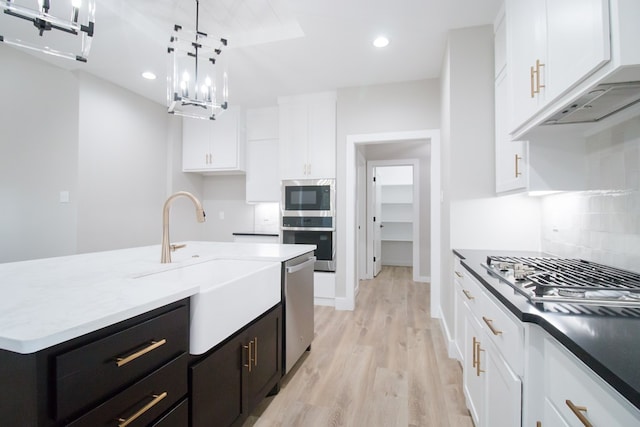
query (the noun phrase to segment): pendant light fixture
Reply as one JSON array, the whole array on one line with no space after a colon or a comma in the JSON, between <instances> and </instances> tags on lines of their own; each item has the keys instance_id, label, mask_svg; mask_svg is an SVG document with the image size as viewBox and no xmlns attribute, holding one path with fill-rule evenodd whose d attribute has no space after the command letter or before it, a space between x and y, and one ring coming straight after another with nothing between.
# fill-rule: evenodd
<instances>
[{"instance_id":1,"label":"pendant light fixture","mask_svg":"<svg viewBox=\"0 0 640 427\"><path fill-rule=\"evenodd\" d=\"M95 18L95 0L0 0L0 7L3 12L0 22L0 41L11 45L65 58L86 62L94 32ZM36 31L21 31L18 25L8 22L12 18L18 18L32 23ZM5 34L5 31L15 30L20 35Z\"/></svg>"},{"instance_id":2,"label":"pendant light fixture","mask_svg":"<svg viewBox=\"0 0 640 427\"><path fill-rule=\"evenodd\" d=\"M223 38L214 41L205 33L199 30L199 0L196 0L196 23L195 32L186 30L179 25L175 25L168 49L169 59L167 97L168 113L188 117L213 120L228 107L228 79L226 70L218 71L216 65L216 60L227 45L227 40ZM213 42L218 45L213 47Z\"/></svg>"}]
</instances>

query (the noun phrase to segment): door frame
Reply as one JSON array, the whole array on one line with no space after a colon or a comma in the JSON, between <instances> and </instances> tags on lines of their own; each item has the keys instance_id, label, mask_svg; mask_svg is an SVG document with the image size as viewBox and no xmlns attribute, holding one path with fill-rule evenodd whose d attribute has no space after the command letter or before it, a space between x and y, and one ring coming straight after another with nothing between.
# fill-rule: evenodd
<instances>
[{"instance_id":1,"label":"door frame","mask_svg":"<svg viewBox=\"0 0 640 427\"><path fill-rule=\"evenodd\" d=\"M431 281L430 292L431 316L437 318L441 317L440 307L441 281L441 257L440 253L441 245L441 171L440 158L441 146L439 129L427 129L423 130L390 132L364 134L352 134L346 136L345 157L345 179L344 186L345 214L344 223L345 236L344 275L345 285L344 296L336 297L336 309L347 310L354 310L356 293L358 282L356 275L357 220L356 215L356 156L357 146L370 143L406 142L412 140L429 140L431 152L431 167L430 180L431 186L430 199L431 221L430 228L431 238L430 247Z\"/></svg>"},{"instance_id":2,"label":"door frame","mask_svg":"<svg viewBox=\"0 0 640 427\"><path fill-rule=\"evenodd\" d=\"M374 201L372 196L373 186L372 178L373 176L373 169L380 167L401 166L412 166L412 191L413 195L412 218L412 255L413 281L420 281L420 246L419 242L420 230L420 180L419 159L391 159L389 160L377 160L367 161L367 249L366 253L367 261L367 266L366 275L368 279L373 279L373 258L374 248L373 229L374 225L373 220L373 212L375 212Z\"/></svg>"}]
</instances>

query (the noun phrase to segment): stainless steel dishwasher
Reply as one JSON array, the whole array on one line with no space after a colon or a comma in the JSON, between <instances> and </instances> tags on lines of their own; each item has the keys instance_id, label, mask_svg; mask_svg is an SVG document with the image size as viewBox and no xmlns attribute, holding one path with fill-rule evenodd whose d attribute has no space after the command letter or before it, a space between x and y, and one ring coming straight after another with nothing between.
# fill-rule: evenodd
<instances>
[{"instance_id":1,"label":"stainless steel dishwasher","mask_svg":"<svg viewBox=\"0 0 640 427\"><path fill-rule=\"evenodd\" d=\"M284 318L285 330L284 345L285 349L284 356L285 374L289 372L304 352L309 349L314 335L314 264L317 258L310 252L285 262L283 269L284 285L284 308L285 314Z\"/></svg>"}]
</instances>

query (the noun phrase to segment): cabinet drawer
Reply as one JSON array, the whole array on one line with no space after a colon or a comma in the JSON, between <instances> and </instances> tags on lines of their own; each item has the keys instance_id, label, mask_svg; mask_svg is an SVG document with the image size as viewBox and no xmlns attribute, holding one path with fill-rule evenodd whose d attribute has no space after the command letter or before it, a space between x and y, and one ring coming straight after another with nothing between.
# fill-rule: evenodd
<instances>
[{"instance_id":1,"label":"cabinet drawer","mask_svg":"<svg viewBox=\"0 0 640 427\"><path fill-rule=\"evenodd\" d=\"M480 321L485 328L488 336L516 374L523 375L524 367L524 328L520 321L500 307L491 297L487 295L482 306Z\"/></svg>"},{"instance_id":2,"label":"cabinet drawer","mask_svg":"<svg viewBox=\"0 0 640 427\"><path fill-rule=\"evenodd\" d=\"M545 420L553 408L564 420L569 426L584 426L569 405L574 405L574 409L588 420L593 426L601 426L616 427L640 425L640 412L600 379L578 359L563 348L553 340L547 337L544 342L545 390L546 401ZM583 407L583 412L575 407Z\"/></svg>"},{"instance_id":3,"label":"cabinet drawer","mask_svg":"<svg viewBox=\"0 0 640 427\"><path fill-rule=\"evenodd\" d=\"M456 256L454 256L454 263L453 274L454 280L460 283L464 282L466 270L464 268L461 263L461 259Z\"/></svg>"},{"instance_id":4,"label":"cabinet drawer","mask_svg":"<svg viewBox=\"0 0 640 427\"><path fill-rule=\"evenodd\" d=\"M139 427L148 425L166 411L187 394L187 371L188 355L184 353L142 380L131 386L67 426L74 427L112 427L117 425L116 420L122 425L130 427Z\"/></svg>"},{"instance_id":5,"label":"cabinet drawer","mask_svg":"<svg viewBox=\"0 0 640 427\"><path fill-rule=\"evenodd\" d=\"M473 314L477 317L481 316L482 312L481 308L484 304L486 296L480 284L475 281L468 273L464 273L464 280L461 284L461 291L463 295L463 300Z\"/></svg>"},{"instance_id":6,"label":"cabinet drawer","mask_svg":"<svg viewBox=\"0 0 640 427\"><path fill-rule=\"evenodd\" d=\"M185 399L177 405L161 418L151 425L151 427L188 427L189 417L189 399Z\"/></svg>"},{"instance_id":7,"label":"cabinet drawer","mask_svg":"<svg viewBox=\"0 0 640 427\"><path fill-rule=\"evenodd\" d=\"M173 310L111 335L55 357L55 398L56 420L66 419L91 407L152 372L184 352L188 352L188 334L189 311L187 306L182 306Z\"/></svg>"}]
</instances>

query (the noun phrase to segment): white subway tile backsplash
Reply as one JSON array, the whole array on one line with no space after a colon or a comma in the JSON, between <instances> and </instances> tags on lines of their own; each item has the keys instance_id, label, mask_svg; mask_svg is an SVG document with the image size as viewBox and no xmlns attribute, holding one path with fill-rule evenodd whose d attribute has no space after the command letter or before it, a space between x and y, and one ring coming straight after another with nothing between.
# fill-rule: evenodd
<instances>
[{"instance_id":1,"label":"white subway tile backsplash","mask_svg":"<svg viewBox=\"0 0 640 427\"><path fill-rule=\"evenodd\" d=\"M575 193L561 193L545 197L542 203L542 250L563 257L575 257L640 272L640 116L587 139L587 152L588 184L591 191Z\"/></svg>"}]
</instances>

